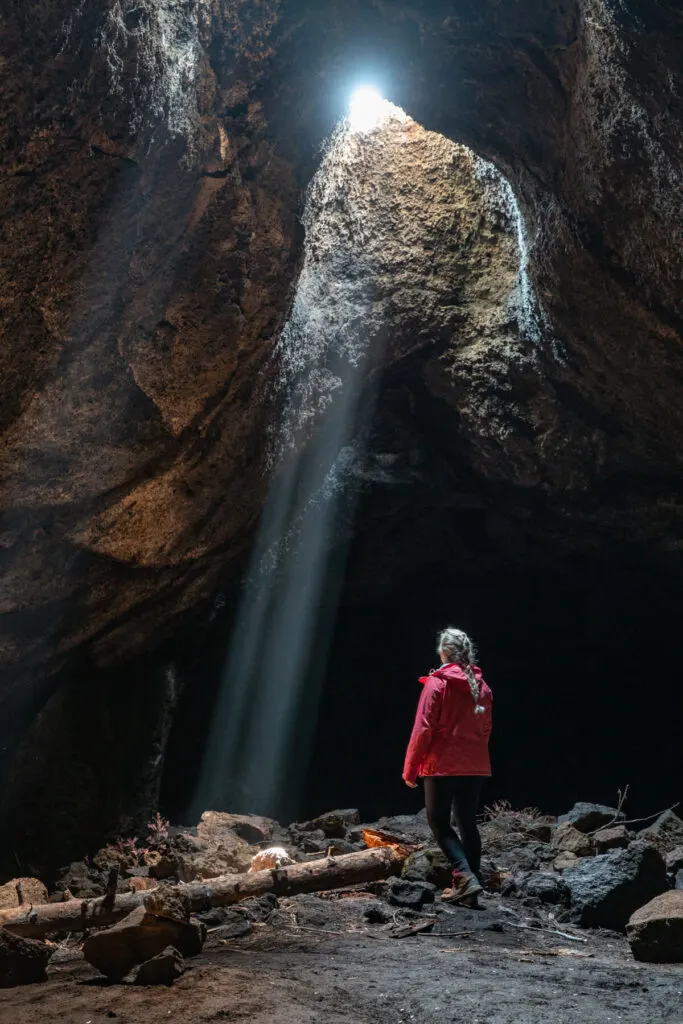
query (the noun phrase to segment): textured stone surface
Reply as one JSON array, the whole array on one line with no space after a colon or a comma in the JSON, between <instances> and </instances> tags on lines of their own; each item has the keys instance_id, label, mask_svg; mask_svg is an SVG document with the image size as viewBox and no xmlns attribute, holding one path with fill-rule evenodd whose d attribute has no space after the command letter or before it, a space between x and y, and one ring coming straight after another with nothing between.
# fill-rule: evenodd
<instances>
[{"instance_id":1,"label":"textured stone surface","mask_svg":"<svg viewBox=\"0 0 683 1024\"><path fill-rule=\"evenodd\" d=\"M579 857L591 856L595 849L592 839L579 830L570 821L565 821L557 826L552 835L552 845L557 851L572 853Z\"/></svg>"},{"instance_id":2,"label":"textured stone surface","mask_svg":"<svg viewBox=\"0 0 683 1024\"><path fill-rule=\"evenodd\" d=\"M651 826L639 833L638 838L643 841L652 843L663 855L673 851L683 843L683 820L673 810L668 810L661 815Z\"/></svg>"},{"instance_id":3,"label":"textured stone surface","mask_svg":"<svg viewBox=\"0 0 683 1024\"><path fill-rule=\"evenodd\" d=\"M628 846L632 837L625 825L618 825L608 828L602 829L594 835L593 840L598 853L605 853L613 849L622 848Z\"/></svg>"},{"instance_id":4,"label":"textured stone surface","mask_svg":"<svg viewBox=\"0 0 683 1024\"><path fill-rule=\"evenodd\" d=\"M402 877L410 881L423 881L442 889L446 888L451 884L452 876L452 867L447 860L444 854L438 848L433 848L419 851L409 856L404 865L402 872Z\"/></svg>"},{"instance_id":5,"label":"textured stone surface","mask_svg":"<svg viewBox=\"0 0 683 1024\"><path fill-rule=\"evenodd\" d=\"M131 972L130 980L133 984L146 986L153 985L164 985L169 986L182 974L183 966L183 958L179 951L172 946L168 947L154 957L141 964Z\"/></svg>"},{"instance_id":6,"label":"textured stone surface","mask_svg":"<svg viewBox=\"0 0 683 1024\"><path fill-rule=\"evenodd\" d=\"M627 924L627 934L634 956L638 960L650 962L683 962L683 892L674 890L660 895L634 913Z\"/></svg>"},{"instance_id":7,"label":"textured stone surface","mask_svg":"<svg viewBox=\"0 0 683 1024\"><path fill-rule=\"evenodd\" d=\"M165 903L157 906L158 913L149 910L144 906L138 907L122 920L110 928L91 934L84 943L83 952L86 959L106 976L115 979L122 979L135 965L151 959L162 953L168 946L172 946L184 956L193 957L201 951L206 935L206 928L202 923L177 916L173 917L166 915L176 912ZM148 898L150 902L156 894L152 893Z\"/></svg>"},{"instance_id":8,"label":"textured stone surface","mask_svg":"<svg viewBox=\"0 0 683 1024\"><path fill-rule=\"evenodd\" d=\"M44 943L16 936L6 929L0 928L0 988L9 988L21 985L39 983L47 980L46 968L53 950Z\"/></svg>"},{"instance_id":9,"label":"textured stone surface","mask_svg":"<svg viewBox=\"0 0 683 1024\"><path fill-rule=\"evenodd\" d=\"M570 824L582 833L589 833L626 817L623 813L618 812L616 808L612 808L602 805L586 802L577 802L569 812L559 817L558 821L560 825Z\"/></svg>"},{"instance_id":10,"label":"textured stone surface","mask_svg":"<svg viewBox=\"0 0 683 1024\"><path fill-rule=\"evenodd\" d=\"M18 884L21 884L23 903L27 905L34 904L43 904L48 902L48 892L46 887L39 879L31 878L15 878L0 887L0 910L20 906Z\"/></svg>"},{"instance_id":11,"label":"textured stone surface","mask_svg":"<svg viewBox=\"0 0 683 1024\"><path fill-rule=\"evenodd\" d=\"M564 872L563 879L571 892L571 906L574 917L583 926L623 929L634 911L667 889L666 869L662 858L653 847L640 843L634 843L626 849L619 850L597 857L584 859L575 867Z\"/></svg>"}]
</instances>

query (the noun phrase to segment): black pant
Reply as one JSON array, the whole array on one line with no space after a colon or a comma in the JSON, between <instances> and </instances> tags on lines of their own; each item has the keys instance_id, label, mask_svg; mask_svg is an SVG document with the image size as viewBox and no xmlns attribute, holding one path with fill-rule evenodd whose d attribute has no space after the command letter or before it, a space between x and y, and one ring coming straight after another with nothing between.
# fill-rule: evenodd
<instances>
[{"instance_id":1,"label":"black pant","mask_svg":"<svg viewBox=\"0 0 683 1024\"><path fill-rule=\"evenodd\" d=\"M479 875L481 860L481 841L476 819L484 778L480 776L436 776L423 778L428 822L439 846L455 869ZM453 811L457 825L459 837L451 823L451 811Z\"/></svg>"}]
</instances>

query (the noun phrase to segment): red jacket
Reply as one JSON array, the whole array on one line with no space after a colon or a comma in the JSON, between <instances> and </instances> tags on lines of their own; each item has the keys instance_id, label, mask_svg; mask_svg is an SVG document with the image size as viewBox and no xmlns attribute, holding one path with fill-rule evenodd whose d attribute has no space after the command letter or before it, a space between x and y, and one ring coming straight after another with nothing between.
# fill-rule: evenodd
<instances>
[{"instance_id":1,"label":"red jacket","mask_svg":"<svg viewBox=\"0 0 683 1024\"><path fill-rule=\"evenodd\" d=\"M472 666L475 677L480 685L480 703L485 709L484 713L475 713L475 705L465 670L456 664L447 664L420 680L424 687L418 706L415 722L406 756L403 777L406 782L414 783L419 776L491 776L491 768L488 747L492 724L492 692L483 679L481 671L477 666Z\"/></svg>"}]
</instances>

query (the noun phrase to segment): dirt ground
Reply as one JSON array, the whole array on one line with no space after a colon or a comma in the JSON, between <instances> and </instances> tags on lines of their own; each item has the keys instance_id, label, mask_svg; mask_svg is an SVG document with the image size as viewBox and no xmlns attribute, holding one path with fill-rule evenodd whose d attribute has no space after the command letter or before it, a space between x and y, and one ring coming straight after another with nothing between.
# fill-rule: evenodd
<instances>
[{"instance_id":1,"label":"dirt ground","mask_svg":"<svg viewBox=\"0 0 683 1024\"><path fill-rule=\"evenodd\" d=\"M634 962L625 939L612 933L582 932L560 925L565 937L549 930L556 925L547 912L526 917L524 908L498 897L487 897L480 912L433 905L419 920L397 912L395 921L370 925L363 912L378 902L369 894L354 893L341 897L302 896L283 901L271 919L245 938L222 940L211 932L202 955L188 962L184 975L170 988L145 988L109 983L84 961L77 945L62 944L51 962L47 984L0 992L1 1024L103 1024L106 1020L127 1024L201 1024L205 1022L240 1021L256 1024L546 1024L683 1024L683 967L642 965ZM396 939L390 933L397 925L421 920L433 922L432 932Z\"/></svg>"}]
</instances>

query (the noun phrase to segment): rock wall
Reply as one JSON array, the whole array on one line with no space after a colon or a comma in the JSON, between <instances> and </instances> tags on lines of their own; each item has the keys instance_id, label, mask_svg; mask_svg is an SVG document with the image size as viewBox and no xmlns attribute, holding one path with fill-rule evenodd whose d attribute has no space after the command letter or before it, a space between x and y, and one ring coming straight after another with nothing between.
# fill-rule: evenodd
<instances>
[{"instance_id":1,"label":"rock wall","mask_svg":"<svg viewBox=\"0 0 683 1024\"><path fill-rule=\"evenodd\" d=\"M75 6L59 0L12 1L0 14L0 162L1 429L2 680L0 715L7 754L52 691L78 669L94 673L161 646L223 586L237 579L265 494L263 463L277 369L276 339L290 307L301 258L303 193L321 159L317 148L342 114L358 74L384 76L387 94L421 124L467 146L505 173L513 192L483 164L460 199L460 238L470 237L468 285L439 241L428 274L440 278L437 304L410 277L427 271L383 254L400 288L372 452L384 455L381 422L405 438L404 451L435 452L455 500L485 508L493 523L493 561L503 551L552 559L565 552L636 545L677 571L680 546L681 288L681 21L673 4L540 0L516 5L450 0L417 3L281 0L247 3L105 0ZM379 506L418 548L409 526L411 501L435 465L428 460L396 499L377 483ZM507 204L505 231L482 239L478 203ZM514 281L522 255L516 314L498 304ZM410 391L420 391L419 437L414 431ZM450 306L443 297L451 275L458 301ZM414 565L413 553L390 571L399 576ZM421 315L406 318L412 290Z\"/></svg>"}]
</instances>

